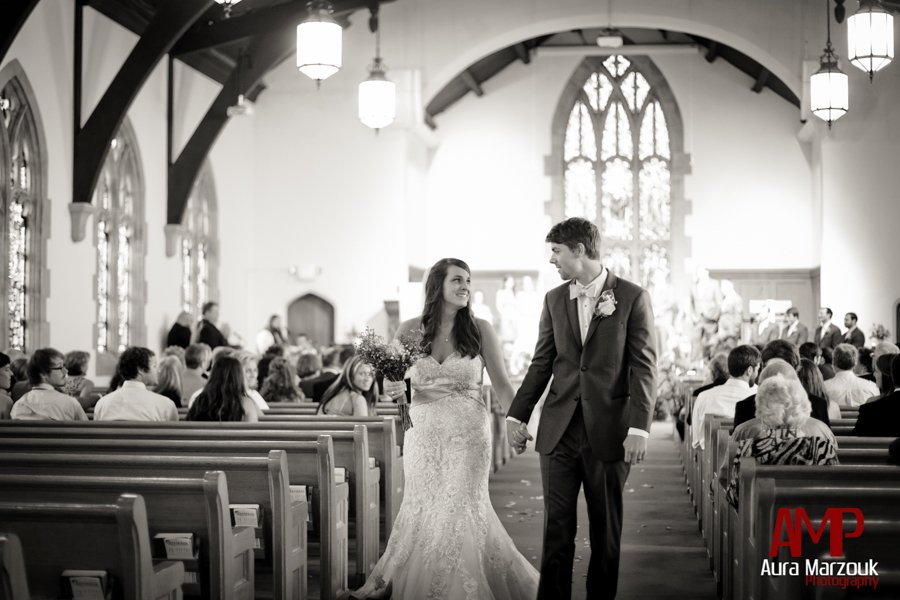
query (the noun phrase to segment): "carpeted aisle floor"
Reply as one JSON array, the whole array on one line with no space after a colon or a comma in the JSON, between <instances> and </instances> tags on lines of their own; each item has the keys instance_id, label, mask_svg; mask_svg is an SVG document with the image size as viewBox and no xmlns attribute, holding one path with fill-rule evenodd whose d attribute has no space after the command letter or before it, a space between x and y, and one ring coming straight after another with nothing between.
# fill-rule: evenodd
<instances>
[{"instance_id":1,"label":"carpeted aisle floor","mask_svg":"<svg viewBox=\"0 0 900 600\"><path fill-rule=\"evenodd\" d=\"M625 488L625 512L618 600L716 600L716 587L703 544L685 487L676 446L672 437L672 424L655 422L652 428L648 459L641 465L633 467ZM521 551L535 566L539 567L543 520L543 498L537 453L530 451L513 458L491 478L490 489L494 507ZM579 534L576 541L573 599L580 600L587 598L584 585L590 552L588 538L586 505L582 494L579 504Z\"/></svg>"}]
</instances>

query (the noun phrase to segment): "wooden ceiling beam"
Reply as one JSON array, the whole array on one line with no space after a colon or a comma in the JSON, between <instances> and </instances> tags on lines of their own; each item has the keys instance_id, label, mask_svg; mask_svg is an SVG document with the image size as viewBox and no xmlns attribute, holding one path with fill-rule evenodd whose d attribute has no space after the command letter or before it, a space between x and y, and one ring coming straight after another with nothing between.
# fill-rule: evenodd
<instances>
[{"instance_id":1,"label":"wooden ceiling beam","mask_svg":"<svg viewBox=\"0 0 900 600\"><path fill-rule=\"evenodd\" d=\"M0 63L2 63L11 45L30 14L38 3L38 0L4 0L0 5Z\"/></svg>"},{"instance_id":2,"label":"wooden ceiling beam","mask_svg":"<svg viewBox=\"0 0 900 600\"><path fill-rule=\"evenodd\" d=\"M83 127L76 120L73 160L73 203L90 203L110 144L134 99L153 70L181 36L212 4L214 0L162 0L157 11ZM80 79L81 74L76 72L76 78Z\"/></svg>"},{"instance_id":3,"label":"wooden ceiling beam","mask_svg":"<svg viewBox=\"0 0 900 600\"><path fill-rule=\"evenodd\" d=\"M199 23L188 31L173 47L172 52L176 57L186 54L209 49L280 28L287 23L298 24L307 14L306 1L294 1L252 11L240 16L215 21ZM334 18L340 22L354 11L368 7L372 0L333 0ZM381 4L394 0L380 0Z\"/></svg>"},{"instance_id":4,"label":"wooden ceiling beam","mask_svg":"<svg viewBox=\"0 0 900 600\"><path fill-rule=\"evenodd\" d=\"M195 180L206 157L228 120L227 108L235 102L238 95L243 93L253 99L263 90L259 82L268 71L289 57L295 50L296 38L293 26L284 26L267 34L253 38L245 53L250 57L242 71L238 65L233 71L176 160L168 166L167 224L180 224Z\"/></svg>"}]
</instances>

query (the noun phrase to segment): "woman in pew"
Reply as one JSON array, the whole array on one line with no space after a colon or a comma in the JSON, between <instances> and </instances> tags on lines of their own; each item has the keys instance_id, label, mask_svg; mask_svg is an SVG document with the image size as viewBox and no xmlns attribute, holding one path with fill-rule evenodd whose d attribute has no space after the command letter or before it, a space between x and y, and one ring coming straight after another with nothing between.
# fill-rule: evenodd
<instances>
[{"instance_id":1,"label":"woman in pew","mask_svg":"<svg viewBox=\"0 0 900 600\"><path fill-rule=\"evenodd\" d=\"M758 464L771 465L838 465L836 446L831 440L817 436L804 436L799 430L810 417L811 406L805 390L798 380L779 374L768 378L760 384L756 399L756 415L764 427L763 431L754 438L740 441L733 464L732 473L726 492L726 498L731 505L737 508L739 495L739 466L741 458L752 457Z\"/></svg>"},{"instance_id":2,"label":"woman in pew","mask_svg":"<svg viewBox=\"0 0 900 600\"><path fill-rule=\"evenodd\" d=\"M827 402L829 419L834 420L841 419L841 413L840 406L835 402L827 399L824 387L824 380L818 367L814 362L806 358L802 358L797 369L797 373L801 383L806 391L809 397L816 397L821 398Z\"/></svg>"},{"instance_id":3,"label":"woman in pew","mask_svg":"<svg viewBox=\"0 0 900 600\"><path fill-rule=\"evenodd\" d=\"M353 356L345 363L341 374L328 388L324 394L318 409L319 414L349 416L376 416L375 405L377 397L374 388L375 379L372 367L357 356Z\"/></svg>"},{"instance_id":4,"label":"woman in pew","mask_svg":"<svg viewBox=\"0 0 900 600\"><path fill-rule=\"evenodd\" d=\"M298 386L299 382L299 377L287 358L275 357L270 362L267 376L263 383L260 393L267 402L300 402L306 399Z\"/></svg>"},{"instance_id":5,"label":"woman in pew","mask_svg":"<svg viewBox=\"0 0 900 600\"><path fill-rule=\"evenodd\" d=\"M158 368L158 383L154 390L158 394L162 395L170 399L179 409L182 405L182 381L181 376L183 367L180 359L176 355L165 356L159 363Z\"/></svg>"},{"instance_id":6,"label":"woman in pew","mask_svg":"<svg viewBox=\"0 0 900 600\"><path fill-rule=\"evenodd\" d=\"M43 348L35 351L27 365L28 376L32 389L15 403L11 411L11 418L25 420L51 420L58 421L73 420L88 421L87 417L80 403L75 398L58 392L55 388L60 387L65 383L66 377L65 356L54 348Z\"/></svg>"},{"instance_id":7,"label":"woman in pew","mask_svg":"<svg viewBox=\"0 0 900 600\"><path fill-rule=\"evenodd\" d=\"M260 413L254 402L248 395L242 364L238 358L229 355L219 356L214 364L207 383L190 406L186 420L191 421L233 421L258 422Z\"/></svg>"},{"instance_id":8,"label":"woman in pew","mask_svg":"<svg viewBox=\"0 0 900 600\"><path fill-rule=\"evenodd\" d=\"M89 352L79 351L70 351L65 356L65 365L67 369L67 379L59 391L65 394L77 398L85 410L92 407L100 397L94 394L94 383L86 377L87 367L90 357Z\"/></svg>"},{"instance_id":9,"label":"woman in pew","mask_svg":"<svg viewBox=\"0 0 900 600\"><path fill-rule=\"evenodd\" d=\"M251 352L244 350L238 350L235 355L241 363L247 388L247 394L261 412L269 408L265 400L258 391L259 384L258 371L259 356Z\"/></svg>"}]
</instances>

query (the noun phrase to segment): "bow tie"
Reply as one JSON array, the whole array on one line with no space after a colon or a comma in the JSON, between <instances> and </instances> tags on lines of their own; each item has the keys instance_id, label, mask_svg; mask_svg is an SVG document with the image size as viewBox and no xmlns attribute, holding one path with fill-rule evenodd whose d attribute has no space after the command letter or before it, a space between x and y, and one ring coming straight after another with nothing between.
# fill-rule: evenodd
<instances>
[{"instance_id":1,"label":"bow tie","mask_svg":"<svg viewBox=\"0 0 900 600\"><path fill-rule=\"evenodd\" d=\"M595 299L600 296L600 291L599 287L595 282L586 286L573 281L569 288L570 292L570 300L581 297L585 297Z\"/></svg>"}]
</instances>

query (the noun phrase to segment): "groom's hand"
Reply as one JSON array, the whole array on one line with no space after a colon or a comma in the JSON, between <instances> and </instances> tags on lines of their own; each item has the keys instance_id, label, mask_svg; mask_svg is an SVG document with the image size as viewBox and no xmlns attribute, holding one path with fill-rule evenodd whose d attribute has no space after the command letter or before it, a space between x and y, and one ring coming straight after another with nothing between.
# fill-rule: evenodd
<instances>
[{"instance_id":1,"label":"groom's hand","mask_svg":"<svg viewBox=\"0 0 900 600\"><path fill-rule=\"evenodd\" d=\"M526 442L534 439L528 431L525 423L516 423L507 419L506 423L507 427L508 444L515 450L517 454L523 453L526 447Z\"/></svg>"},{"instance_id":2,"label":"groom's hand","mask_svg":"<svg viewBox=\"0 0 900 600\"><path fill-rule=\"evenodd\" d=\"M628 435L623 443L625 454L624 460L630 464L636 464L642 462L645 457L647 445L647 439L638 435Z\"/></svg>"}]
</instances>

